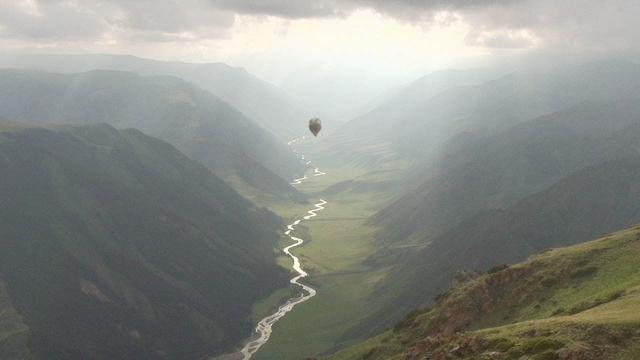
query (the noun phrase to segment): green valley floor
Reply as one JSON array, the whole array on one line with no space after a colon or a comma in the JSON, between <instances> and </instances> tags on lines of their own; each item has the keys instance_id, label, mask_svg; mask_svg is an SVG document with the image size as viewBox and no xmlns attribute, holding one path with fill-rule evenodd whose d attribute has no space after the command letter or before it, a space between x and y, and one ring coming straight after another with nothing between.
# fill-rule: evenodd
<instances>
[{"instance_id":1,"label":"green valley floor","mask_svg":"<svg viewBox=\"0 0 640 360\"><path fill-rule=\"evenodd\" d=\"M308 178L295 187L309 197L309 204L292 204L264 198L251 198L256 202L268 207L290 222L305 215L315 201L322 199L328 202L318 216L301 224L293 235L305 239L305 244L294 251L301 261L304 269L311 275L304 282L317 289L317 296L299 305L276 324L271 338L252 358L258 360L284 360L318 356L334 349L351 344L344 335L356 324L377 311L387 299L371 296L376 285L386 276L388 269L366 266L364 261L378 249L373 237L377 229L368 224L368 218L390 200L389 186L392 174L396 174L403 164L395 163L373 170L351 164L335 166L330 159L322 158L321 153L313 144L304 144L301 150L327 175L314 176L313 167L307 174ZM281 289L254 306L254 322L274 311L281 303L291 295L291 289ZM290 268L290 258L281 255L280 260L283 267ZM289 238L283 237L282 248L290 243Z\"/></svg>"}]
</instances>

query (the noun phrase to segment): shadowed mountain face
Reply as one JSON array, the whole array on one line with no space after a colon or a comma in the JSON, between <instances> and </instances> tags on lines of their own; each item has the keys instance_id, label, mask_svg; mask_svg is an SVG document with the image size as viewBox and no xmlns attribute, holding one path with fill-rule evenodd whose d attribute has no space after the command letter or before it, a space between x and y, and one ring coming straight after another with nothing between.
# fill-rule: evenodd
<instances>
[{"instance_id":1,"label":"shadowed mountain face","mask_svg":"<svg viewBox=\"0 0 640 360\"><path fill-rule=\"evenodd\" d=\"M459 270L483 270L498 263L518 261L543 248L573 244L640 221L640 210L637 206L635 186L640 140L640 100L621 100L610 102L587 102L516 125L493 136L472 136L465 139L452 139L441 152L439 162L430 168L431 177L374 216L372 220L383 228L377 236L384 249L369 260L374 263L397 264L392 277L381 286L381 291L398 291L398 297L382 313L355 329L354 333L375 329L412 308L431 302L434 296L447 287ZM415 172L430 173L422 168Z\"/></svg>"},{"instance_id":2,"label":"shadowed mountain face","mask_svg":"<svg viewBox=\"0 0 640 360\"><path fill-rule=\"evenodd\" d=\"M199 163L191 160L166 143L133 130L117 130L107 125L66 126L43 128L3 122L0 126L0 277L0 305L3 309L2 329L20 329L16 341L1 341L3 354L30 353L39 359L197 359L229 349L248 334L251 326L248 319L253 302L286 283L286 272L275 264L273 250L278 240L279 218L267 211L257 209Z\"/></svg>"},{"instance_id":3,"label":"shadowed mountain face","mask_svg":"<svg viewBox=\"0 0 640 360\"><path fill-rule=\"evenodd\" d=\"M388 282L399 284L403 288L392 307L395 311L401 308L408 309L428 303L451 282L457 272L463 270L484 270L496 264L518 261L535 252L547 248L575 244L633 224L640 221L640 159L636 156L607 162L581 170L566 177L547 189L523 199L507 209L482 212L432 240L427 246L406 256L402 264L396 269L394 281ZM393 316L389 310L385 316ZM634 137L638 139L636 130Z\"/></svg>"},{"instance_id":4,"label":"shadowed mountain face","mask_svg":"<svg viewBox=\"0 0 640 360\"><path fill-rule=\"evenodd\" d=\"M386 228L380 236L390 242L414 238L424 242L456 226L467 218L485 210L503 209L512 205L526 196L542 190L575 171L605 161L622 156L637 154L640 143L629 134L637 134L640 121L640 100L626 100L614 102L588 102L517 125L496 135L462 142L453 140L443 149L438 165L429 169L432 177L379 213L374 219ZM414 176L424 179L427 169L421 169Z\"/></svg>"},{"instance_id":5,"label":"shadowed mountain face","mask_svg":"<svg viewBox=\"0 0 640 360\"><path fill-rule=\"evenodd\" d=\"M169 142L192 158L201 162L222 177L239 176L246 182L264 190L276 193L295 194L295 190L283 179L292 179L301 173L304 167L285 145L232 107L209 93L178 79L170 77L145 77L126 72L100 71L67 75L15 70L2 70L0 74L0 116L17 120L38 123L90 123L105 122L119 128L135 128Z\"/></svg>"},{"instance_id":6,"label":"shadowed mountain face","mask_svg":"<svg viewBox=\"0 0 640 360\"><path fill-rule=\"evenodd\" d=\"M306 133L305 122L311 115L302 110L283 90L258 78L241 68L234 67L221 63L197 64L151 60L132 56L93 54L91 55L30 55L0 56L0 64L4 67L38 69L52 72L75 73L101 69L133 72L144 75L165 75L174 76L190 82L215 95L231 105L253 120L285 141L292 139Z\"/></svg>"}]
</instances>

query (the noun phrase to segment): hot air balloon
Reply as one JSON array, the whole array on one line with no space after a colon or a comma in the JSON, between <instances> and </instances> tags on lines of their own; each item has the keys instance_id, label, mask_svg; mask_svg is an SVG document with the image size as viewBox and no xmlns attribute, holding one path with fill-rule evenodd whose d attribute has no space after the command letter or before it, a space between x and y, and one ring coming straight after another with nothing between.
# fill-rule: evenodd
<instances>
[{"instance_id":1,"label":"hot air balloon","mask_svg":"<svg viewBox=\"0 0 640 360\"><path fill-rule=\"evenodd\" d=\"M313 135L317 137L317 134L320 132L321 128L322 128L320 119L316 118L312 118L314 119L309 120L309 128Z\"/></svg>"}]
</instances>

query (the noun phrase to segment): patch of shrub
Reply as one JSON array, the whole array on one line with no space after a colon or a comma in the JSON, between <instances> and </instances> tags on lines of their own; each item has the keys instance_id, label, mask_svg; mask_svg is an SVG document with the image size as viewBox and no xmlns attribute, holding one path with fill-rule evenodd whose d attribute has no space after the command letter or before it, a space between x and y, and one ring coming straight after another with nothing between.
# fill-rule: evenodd
<instances>
[{"instance_id":1,"label":"patch of shrub","mask_svg":"<svg viewBox=\"0 0 640 360\"><path fill-rule=\"evenodd\" d=\"M509 268L509 265L507 264L502 264L494 266L487 270L486 274L493 274L498 272Z\"/></svg>"},{"instance_id":2,"label":"patch of shrub","mask_svg":"<svg viewBox=\"0 0 640 360\"><path fill-rule=\"evenodd\" d=\"M625 294L625 290L620 290L611 293L603 300L605 300L604 303L610 302L616 300L621 297Z\"/></svg>"},{"instance_id":3,"label":"patch of shrub","mask_svg":"<svg viewBox=\"0 0 640 360\"><path fill-rule=\"evenodd\" d=\"M592 302L588 302L584 301L572 307L566 312L571 315L576 314L589 309L596 306Z\"/></svg>"},{"instance_id":4,"label":"patch of shrub","mask_svg":"<svg viewBox=\"0 0 640 360\"><path fill-rule=\"evenodd\" d=\"M575 279L582 278L592 275L596 272L597 272L598 268L595 266L589 266L585 267L581 267L577 269L570 274L570 277Z\"/></svg>"},{"instance_id":5,"label":"patch of shrub","mask_svg":"<svg viewBox=\"0 0 640 360\"><path fill-rule=\"evenodd\" d=\"M498 338L493 340L489 342L489 347L496 350L497 351L502 352L506 352L515 346L515 345L511 340L504 338Z\"/></svg>"},{"instance_id":6,"label":"patch of shrub","mask_svg":"<svg viewBox=\"0 0 640 360\"><path fill-rule=\"evenodd\" d=\"M509 359L519 359L526 355L531 356L530 359L546 360L549 359L557 359L555 352L557 350L563 347L564 343L553 339L543 338L538 338L525 341L524 343L512 347L505 353Z\"/></svg>"},{"instance_id":7,"label":"patch of shrub","mask_svg":"<svg viewBox=\"0 0 640 360\"><path fill-rule=\"evenodd\" d=\"M557 340L551 339L541 338L543 339L535 339L528 341L522 346L522 350L527 354L538 354L550 350L554 351L563 347L565 344Z\"/></svg>"},{"instance_id":8,"label":"patch of shrub","mask_svg":"<svg viewBox=\"0 0 640 360\"><path fill-rule=\"evenodd\" d=\"M408 327L412 324L419 315L425 312L430 311L428 310L430 309L427 308L423 309L415 309L410 312L401 320L393 327L393 332L398 332L398 331Z\"/></svg>"},{"instance_id":9,"label":"patch of shrub","mask_svg":"<svg viewBox=\"0 0 640 360\"><path fill-rule=\"evenodd\" d=\"M598 306L615 300L623 296L625 292L622 290L614 292L609 294L602 298L597 298L591 301L584 301L579 304L574 306L568 310L568 314L576 314Z\"/></svg>"},{"instance_id":10,"label":"patch of shrub","mask_svg":"<svg viewBox=\"0 0 640 360\"><path fill-rule=\"evenodd\" d=\"M462 270L458 270L454 276L449 288L455 289L478 278L483 273L476 271Z\"/></svg>"},{"instance_id":11,"label":"patch of shrub","mask_svg":"<svg viewBox=\"0 0 640 360\"><path fill-rule=\"evenodd\" d=\"M555 351L551 350L547 350L547 351L535 355L530 358L532 360L557 360L560 358L558 354Z\"/></svg>"},{"instance_id":12,"label":"patch of shrub","mask_svg":"<svg viewBox=\"0 0 640 360\"><path fill-rule=\"evenodd\" d=\"M436 295L434 298L434 302L438 303L442 301L451 294L451 289L449 289L445 291Z\"/></svg>"},{"instance_id":13,"label":"patch of shrub","mask_svg":"<svg viewBox=\"0 0 640 360\"><path fill-rule=\"evenodd\" d=\"M547 277L543 279L542 278L541 283L544 287L549 288L553 286L557 283L557 278L551 277Z\"/></svg>"},{"instance_id":14,"label":"patch of shrub","mask_svg":"<svg viewBox=\"0 0 640 360\"><path fill-rule=\"evenodd\" d=\"M526 354L525 353L520 347L513 347L507 351L506 354L509 359L519 359Z\"/></svg>"},{"instance_id":15,"label":"patch of shrub","mask_svg":"<svg viewBox=\"0 0 640 360\"><path fill-rule=\"evenodd\" d=\"M377 356L380 352L381 348L377 346L372 348L366 353L362 357L363 360L372 359Z\"/></svg>"},{"instance_id":16,"label":"patch of shrub","mask_svg":"<svg viewBox=\"0 0 640 360\"><path fill-rule=\"evenodd\" d=\"M583 267L589 263L589 260L587 259L582 259L578 261L577 261L575 265L577 267Z\"/></svg>"},{"instance_id":17,"label":"patch of shrub","mask_svg":"<svg viewBox=\"0 0 640 360\"><path fill-rule=\"evenodd\" d=\"M560 307L556 309L551 313L551 316L555 316L563 314L565 311L566 310L562 307Z\"/></svg>"}]
</instances>

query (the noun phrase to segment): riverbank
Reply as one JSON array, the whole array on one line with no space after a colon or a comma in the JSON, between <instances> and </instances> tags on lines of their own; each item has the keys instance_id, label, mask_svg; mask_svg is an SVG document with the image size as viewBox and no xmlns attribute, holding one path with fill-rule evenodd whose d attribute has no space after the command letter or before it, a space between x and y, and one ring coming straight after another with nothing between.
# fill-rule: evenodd
<instances>
[{"instance_id":1,"label":"riverbank","mask_svg":"<svg viewBox=\"0 0 640 360\"><path fill-rule=\"evenodd\" d=\"M299 258L292 253L291 250L303 244L304 240L292 234L296 227L304 221L317 216L318 212L322 210L327 203L325 200L321 199L314 205L314 209L307 211L307 215L299 219L288 225L285 233L294 243L284 248L283 252L292 259L292 269L297 275L290 280L290 283L301 288L302 292L299 296L292 297L284 304L280 306L276 312L266 317L259 321L255 329L256 336L251 341L247 342L240 352L242 360L248 360L264 345L268 342L272 333L272 327L298 305L307 301L316 295L316 290L310 286L306 285L301 281L309 275L303 268Z\"/></svg>"}]
</instances>

